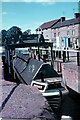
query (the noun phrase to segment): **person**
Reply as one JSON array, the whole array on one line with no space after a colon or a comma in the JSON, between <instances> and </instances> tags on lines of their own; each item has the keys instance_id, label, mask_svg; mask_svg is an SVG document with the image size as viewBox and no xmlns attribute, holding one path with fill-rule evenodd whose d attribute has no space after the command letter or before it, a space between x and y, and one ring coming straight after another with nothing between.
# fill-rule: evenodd
<instances>
[{"instance_id":1,"label":"person","mask_svg":"<svg viewBox=\"0 0 80 120\"><path fill-rule=\"evenodd\" d=\"M43 31L40 35L39 42L45 42L44 36L43 35Z\"/></svg>"}]
</instances>

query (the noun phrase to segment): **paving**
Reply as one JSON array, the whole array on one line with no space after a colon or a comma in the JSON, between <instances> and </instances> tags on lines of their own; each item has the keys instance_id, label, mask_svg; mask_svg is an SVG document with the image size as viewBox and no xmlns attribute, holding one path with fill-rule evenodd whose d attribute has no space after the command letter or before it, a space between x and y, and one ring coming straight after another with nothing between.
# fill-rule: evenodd
<instances>
[{"instance_id":1,"label":"paving","mask_svg":"<svg viewBox=\"0 0 80 120\"><path fill-rule=\"evenodd\" d=\"M44 99L41 93L38 92L38 90L29 86L26 87L26 85L17 85L13 87L11 91L9 91L9 93L7 97L7 101L6 99L4 105L2 102L2 108L1 113L2 118L18 118L16 119L21 118L19 119L24 118L26 118L31 119L35 117L40 118L40 117L44 117L44 116L50 119L51 117L51 112L50 114L47 110L48 108L49 110L48 105ZM3 88L3 94L5 90Z\"/></svg>"},{"instance_id":2,"label":"paving","mask_svg":"<svg viewBox=\"0 0 80 120\"><path fill-rule=\"evenodd\" d=\"M39 91L36 87L31 87L30 85L18 84L17 84L13 82L5 81L3 77L2 68L2 63L0 58L0 118L2 118L2 120L7 120L12 119L14 120L19 119L24 120L22 119L29 120L56 120L55 114L54 114L49 106L48 102L46 100Z\"/></svg>"}]
</instances>

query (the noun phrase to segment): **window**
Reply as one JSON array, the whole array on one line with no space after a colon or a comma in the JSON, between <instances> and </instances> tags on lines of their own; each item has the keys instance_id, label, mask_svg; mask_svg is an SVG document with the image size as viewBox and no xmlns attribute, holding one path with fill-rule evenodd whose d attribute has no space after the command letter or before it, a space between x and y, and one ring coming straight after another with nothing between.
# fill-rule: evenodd
<instances>
[{"instance_id":1,"label":"window","mask_svg":"<svg viewBox=\"0 0 80 120\"><path fill-rule=\"evenodd\" d=\"M56 37L56 33L54 33L54 37Z\"/></svg>"},{"instance_id":2,"label":"window","mask_svg":"<svg viewBox=\"0 0 80 120\"><path fill-rule=\"evenodd\" d=\"M72 35L76 34L75 33L75 30L72 30Z\"/></svg>"},{"instance_id":3,"label":"window","mask_svg":"<svg viewBox=\"0 0 80 120\"><path fill-rule=\"evenodd\" d=\"M69 31L67 31L67 35L69 35Z\"/></svg>"},{"instance_id":4,"label":"window","mask_svg":"<svg viewBox=\"0 0 80 120\"><path fill-rule=\"evenodd\" d=\"M48 35L45 36L48 37Z\"/></svg>"},{"instance_id":5,"label":"window","mask_svg":"<svg viewBox=\"0 0 80 120\"><path fill-rule=\"evenodd\" d=\"M58 32L58 36L60 36L60 32Z\"/></svg>"}]
</instances>

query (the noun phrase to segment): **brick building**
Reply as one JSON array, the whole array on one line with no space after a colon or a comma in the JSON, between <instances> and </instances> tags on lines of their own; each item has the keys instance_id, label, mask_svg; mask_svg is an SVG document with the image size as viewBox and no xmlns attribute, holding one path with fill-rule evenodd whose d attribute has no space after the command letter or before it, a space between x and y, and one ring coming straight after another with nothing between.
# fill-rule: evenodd
<instances>
[{"instance_id":1,"label":"brick building","mask_svg":"<svg viewBox=\"0 0 80 120\"><path fill-rule=\"evenodd\" d=\"M68 20L67 21L65 17L60 17L62 18L51 21L43 23L37 30L36 28L36 32L38 33L42 31L43 31L44 38L51 42L53 42L53 44L54 48L61 47L61 48L68 47L75 48L80 47L79 43L80 37L80 33L79 35L80 31L80 28L79 30L80 24L80 13L75 13L74 16L74 18Z\"/></svg>"},{"instance_id":2,"label":"brick building","mask_svg":"<svg viewBox=\"0 0 80 120\"><path fill-rule=\"evenodd\" d=\"M52 27L60 21L60 19L57 19L55 20L43 23L40 27L36 29L36 33L40 34L43 30L43 32L44 38L48 40L48 41L52 41L53 39L52 33L53 35L52 31Z\"/></svg>"}]
</instances>

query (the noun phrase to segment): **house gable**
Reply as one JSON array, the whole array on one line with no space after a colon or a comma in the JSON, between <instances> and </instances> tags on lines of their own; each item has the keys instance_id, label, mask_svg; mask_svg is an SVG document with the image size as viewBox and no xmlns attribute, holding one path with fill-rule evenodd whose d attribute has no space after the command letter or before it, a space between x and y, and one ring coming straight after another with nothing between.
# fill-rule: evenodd
<instances>
[{"instance_id":1,"label":"house gable","mask_svg":"<svg viewBox=\"0 0 80 120\"><path fill-rule=\"evenodd\" d=\"M62 22L61 21L56 24L51 28L53 29L63 27L72 25L79 24L80 24L80 17L76 18L75 20L75 18L67 20L66 20Z\"/></svg>"},{"instance_id":2,"label":"house gable","mask_svg":"<svg viewBox=\"0 0 80 120\"><path fill-rule=\"evenodd\" d=\"M40 27L35 30L43 29L42 30L51 28L53 26L58 22L61 20L59 19L57 19L55 20L43 23Z\"/></svg>"}]
</instances>

